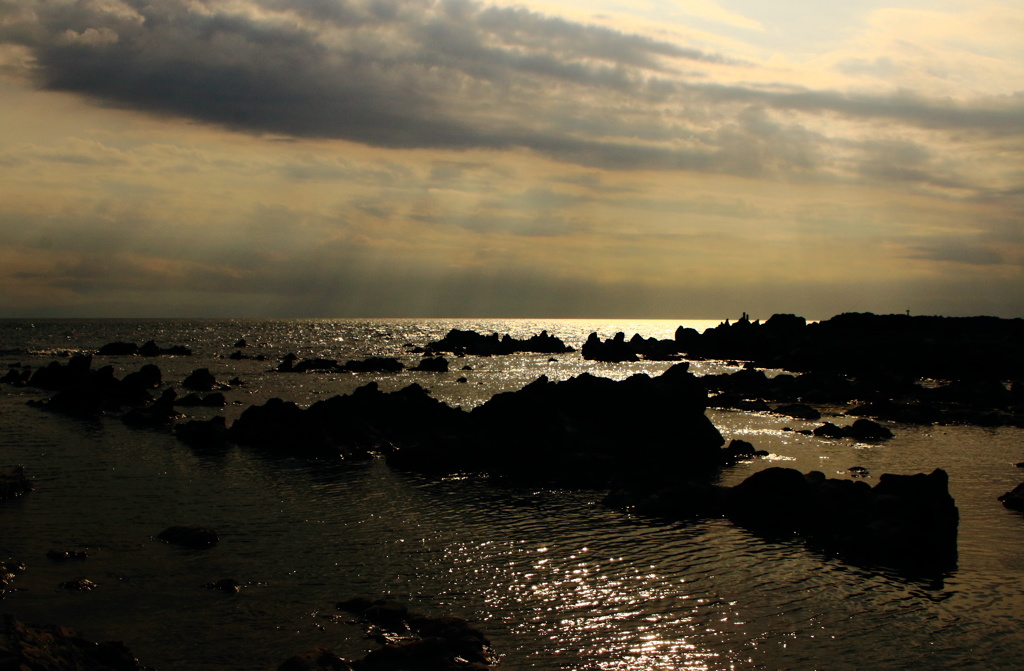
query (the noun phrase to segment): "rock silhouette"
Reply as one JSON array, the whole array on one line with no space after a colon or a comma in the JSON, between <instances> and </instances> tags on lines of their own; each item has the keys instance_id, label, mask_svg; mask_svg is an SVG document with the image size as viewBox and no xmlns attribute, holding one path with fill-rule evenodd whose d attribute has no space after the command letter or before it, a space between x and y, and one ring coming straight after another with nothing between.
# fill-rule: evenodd
<instances>
[{"instance_id":1,"label":"rock silhouette","mask_svg":"<svg viewBox=\"0 0 1024 671\"><path fill-rule=\"evenodd\" d=\"M544 331L525 340L516 339L507 334L501 337L496 333L484 335L472 330L462 330L453 328L441 340L430 342L424 350L429 354L448 352L459 355L467 354L481 356L504 355L526 352L552 354L567 353L575 350L568 346L560 339Z\"/></svg>"},{"instance_id":2,"label":"rock silhouette","mask_svg":"<svg viewBox=\"0 0 1024 671\"><path fill-rule=\"evenodd\" d=\"M72 669L79 671L144 671L145 669L123 643L114 641L99 643L91 642L79 636L72 630L62 626L24 624L7 613L3 618L0 634L0 668L23 669L34 671L66 671Z\"/></svg>"},{"instance_id":3,"label":"rock silhouette","mask_svg":"<svg viewBox=\"0 0 1024 671\"><path fill-rule=\"evenodd\" d=\"M724 516L741 526L773 539L800 538L813 548L851 560L912 570L941 571L955 567L959 513L948 489L948 475L939 468L929 474L904 475L882 474L874 488L863 481L827 478L820 472L801 473L795 469L771 467L756 473L732 488L686 481L670 487L643 491L616 491L605 499L606 504L616 508L633 509L644 514L677 519Z\"/></svg>"}]
</instances>

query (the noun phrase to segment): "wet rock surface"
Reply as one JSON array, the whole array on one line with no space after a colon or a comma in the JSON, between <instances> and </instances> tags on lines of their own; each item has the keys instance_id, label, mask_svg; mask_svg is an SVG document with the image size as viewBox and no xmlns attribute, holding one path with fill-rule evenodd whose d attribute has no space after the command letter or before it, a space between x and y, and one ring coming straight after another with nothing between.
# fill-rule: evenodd
<instances>
[{"instance_id":1,"label":"wet rock surface","mask_svg":"<svg viewBox=\"0 0 1024 671\"><path fill-rule=\"evenodd\" d=\"M22 466L16 466L0 470L0 501L3 501L21 496L33 490L33 485Z\"/></svg>"},{"instance_id":2,"label":"wet rock surface","mask_svg":"<svg viewBox=\"0 0 1024 671\"><path fill-rule=\"evenodd\" d=\"M1012 490L998 497L998 499L1008 509L1024 512L1024 481Z\"/></svg>"},{"instance_id":3,"label":"wet rock surface","mask_svg":"<svg viewBox=\"0 0 1024 671\"><path fill-rule=\"evenodd\" d=\"M403 603L383 599L355 598L336 604L337 608L358 617L364 625L366 636L380 643L381 647L356 660L344 660L327 648L319 648L296 655L286 660L277 667L277 671L483 671L494 663L495 655L487 638L464 619L452 616L427 616L411 612Z\"/></svg>"},{"instance_id":4,"label":"wet rock surface","mask_svg":"<svg viewBox=\"0 0 1024 671\"><path fill-rule=\"evenodd\" d=\"M86 640L70 629L61 626L24 624L10 614L2 616L2 629L0 633L0 668L23 671L144 671L148 668L141 665L126 645L116 641L97 643Z\"/></svg>"},{"instance_id":5,"label":"wet rock surface","mask_svg":"<svg viewBox=\"0 0 1024 671\"><path fill-rule=\"evenodd\" d=\"M913 571L937 572L956 568L959 513L948 489L948 474L939 468L928 474L902 475L882 474L874 488L861 480L826 478L824 474L814 471L804 474L794 469L771 467L755 473L734 487L725 487L696 482L685 482L658 490L614 492L605 499L606 505L666 518L685 519L722 516L760 535L773 539L800 538L813 548L851 561L885 565Z\"/></svg>"},{"instance_id":6,"label":"wet rock surface","mask_svg":"<svg viewBox=\"0 0 1024 671\"><path fill-rule=\"evenodd\" d=\"M12 584L17 576L26 570L26 564L20 561L12 560L7 560L0 563L0 599L8 592L13 590Z\"/></svg>"}]
</instances>

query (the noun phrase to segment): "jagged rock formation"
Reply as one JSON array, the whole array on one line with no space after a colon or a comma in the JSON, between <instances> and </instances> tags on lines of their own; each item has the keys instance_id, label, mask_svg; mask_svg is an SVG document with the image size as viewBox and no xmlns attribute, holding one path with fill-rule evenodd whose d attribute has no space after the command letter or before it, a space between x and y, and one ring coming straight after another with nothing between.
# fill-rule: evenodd
<instances>
[{"instance_id":1,"label":"jagged rock formation","mask_svg":"<svg viewBox=\"0 0 1024 671\"><path fill-rule=\"evenodd\" d=\"M552 354L568 353L575 350L568 346L560 339L544 331L525 340L516 339L507 334L501 337L496 333L484 335L472 330L451 329L445 337L440 340L429 343L424 350L428 353L448 352L458 355L466 354L480 356L505 355L524 352Z\"/></svg>"}]
</instances>

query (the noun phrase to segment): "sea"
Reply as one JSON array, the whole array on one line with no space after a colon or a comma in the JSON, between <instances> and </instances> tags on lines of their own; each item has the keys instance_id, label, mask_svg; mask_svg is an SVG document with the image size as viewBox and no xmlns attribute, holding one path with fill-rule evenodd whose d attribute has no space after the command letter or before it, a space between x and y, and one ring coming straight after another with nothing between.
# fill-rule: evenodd
<instances>
[{"instance_id":1,"label":"sea","mask_svg":"<svg viewBox=\"0 0 1024 671\"><path fill-rule=\"evenodd\" d=\"M476 476L429 477L395 471L381 461L317 461L238 446L202 451L179 442L169 429L131 428L114 416L80 420L27 405L48 395L41 390L0 385L0 468L23 465L35 484L34 492L0 503L0 559L25 562L0 607L24 622L65 625L92 641L122 640L144 665L163 671L270 670L292 655L320 647L354 660L379 646L336 603L358 596L398 600L420 614L464 617L491 640L497 669L603 670L746 669L1020 669L1024 663L1024 515L1005 509L996 498L1024 480L1024 429L887 424L896 436L879 444L819 438L797 432L820 424L774 414L712 409L706 412L725 438L747 440L770 456L724 469L719 481L729 486L770 465L822 471L829 477L850 477L850 467L865 467L870 485L883 473L947 472L960 515L957 567L942 575L914 576L879 567L854 565L817 553L796 540L765 540L723 519L683 522L634 515L601 505L605 492L510 487ZM182 408L192 419L224 415L229 425L245 408L276 396L305 406L376 381L385 392L418 382L438 400L467 410L543 376L556 381L586 373L617 379L640 373L660 375L670 362L604 363L583 360L578 350L589 334L671 338L679 325L704 330L722 320L401 319L345 320L155 319L57 320L0 319L0 366L40 366L117 341L189 346L193 356L94 356L93 368L111 364L119 377L152 362L160 367L165 385L177 386L193 370L206 367L223 383L235 378L224 408ZM419 358L412 350L442 337L453 328L525 338L546 331L578 349L575 353L453 358L449 373L281 373L274 370L284 355L340 360L392 355L410 365ZM182 523L209 526L221 536L214 548L193 551L154 539L164 528ZM694 361L689 368L696 375L736 371L742 362ZM86 550L88 559L57 561L47 558L48 550ZM67 591L58 585L82 576L97 585L90 591ZM241 582L237 595L205 587L223 577ZM825 420L848 425L842 407L824 407ZM255 358L229 359L236 350Z\"/></svg>"}]
</instances>

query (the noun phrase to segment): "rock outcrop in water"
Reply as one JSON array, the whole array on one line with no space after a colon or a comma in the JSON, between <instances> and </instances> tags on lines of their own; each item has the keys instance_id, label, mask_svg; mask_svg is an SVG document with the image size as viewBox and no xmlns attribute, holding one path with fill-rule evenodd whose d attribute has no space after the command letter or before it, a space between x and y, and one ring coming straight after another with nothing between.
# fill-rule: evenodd
<instances>
[{"instance_id":1,"label":"rock outcrop in water","mask_svg":"<svg viewBox=\"0 0 1024 671\"><path fill-rule=\"evenodd\" d=\"M947 570L956 566L959 513L948 489L948 475L940 468L929 474L904 475L882 474L874 488L862 481L827 478L820 472L801 473L795 469L772 467L756 473L732 488L693 482L683 482L673 486L642 491L616 491L605 499L607 505L665 518L688 519L723 516L756 533L774 539L801 538L813 548L851 560L908 569Z\"/></svg>"},{"instance_id":2,"label":"rock outcrop in water","mask_svg":"<svg viewBox=\"0 0 1024 671\"><path fill-rule=\"evenodd\" d=\"M290 354L281 361L276 370L280 372L299 373L315 372L354 373L396 373L406 368L402 362L392 357L372 357L361 360L350 360L343 364L339 364L337 360L322 358L305 359L299 360L294 354Z\"/></svg>"},{"instance_id":3,"label":"rock outcrop in water","mask_svg":"<svg viewBox=\"0 0 1024 671\"><path fill-rule=\"evenodd\" d=\"M1012 490L998 497L998 500L1003 503L1004 507L1013 510L1024 512L1024 481Z\"/></svg>"},{"instance_id":4,"label":"rock outcrop in water","mask_svg":"<svg viewBox=\"0 0 1024 671\"><path fill-rule=\"evenodd\" d=\"M608 362L629 362L643 359L653 361L674 361L681 359L679 342L673 340L661 340L653 338L644 338L637 333L627 341L624 333L620 332L603 342L596 333L591 333L581 349L581 353L584 359Z\"/></svg>"},{"instance_id":5,"label":"rock outcrop in water","mask_svg":"<svg viewBox=\"0 0 1024 671\"><path fill-rule=\"evenodd\" d=\"M92 356L76 355L64 364L55 361L44 367L36 369L28 381L28 386L56 392L46 401L39 404L46 409L72 415L97 415L105 411L113 411L144 406L154 402L149 390L160 384L160 370L151 364L144 366L138 372L127 374L123 380L116 379L112 365L92 370Z\"/></svg>"},{"instance_id":6,"label":"rock outcrop in water","mask_svg":"<svg viewBox=\"0 0 1024 671\"><path fill-rule=\"evenodd\" d=\"M459 355L494 356L528 352L532 353L557 354L573 352L573 348L566 345L560 338L550 335L545 331L524 340L514 338L507 334L501 337L496 333L484 335L472 330L462 330L453 328L441 340L430 342L424 350L429 354L447 352Z\"/></svg>"},{"instance_id":7,"label":"rock outcrop in water","mask_svg":"<svg viewBox=\"0 0 1024 671\"><path fill-rule=\"evenodd\" d=\"M711 407L783 413L808 419L814 418L804 410L799 416L791 410L811 404L838 405L856 404L845 413L854 417L869 417L903 423L922 424L973 424L987 426L1024 426L1024 389L1015 384L1009 388L997 380L961 381L923 384L917 379L904 375L865 372L847 376L836 372L809 372L798 375L781 374L770 377L762 370L746 369L733 373L705 375L701 379L712 395L708 402ZM770 403L781 404L771 409Z\"/></svg>"},{"instance_id":8,"label":"rock outcrop in water","mask_svg":"<svg viewBox=\"0 0 1024 671\"><path fill-rule=\"evenodd\" d=\"M94 643L80 637L72 630L65 627L50 625L41 626L23 623L7 613L3 618L0 634L0 668L25 671L144 671L147 667L142 666L129 649L121 642Z\"/></svg>"},{"instance_id":9,"label":"rock outcrop in water","mask_svg":"<svg viewBox=\"0 0 1024 671\"><path fill-rule=\"evenodd\" d=\"M367 625L367 635L381 642L382 647L367 654L364 658L354 661L343 660L327 649L317 649L288 659L278 667L278 671L410 671L414 670L447 671L485 671L494 660L495 656L486 637L462 618L450 616L432 617L410 612L405 605L392 601L357 598L336 604L338 608L358 616Z\"/></svg>"},{"instance_id":10,"label":"rock outcrop in water","mask_svg":"<svg viewBox=\"0 0 1024 671\"><path fill-rule=\"evenodd\" d=\"M141 346L127 342L116 342L105 344L96 353L101 356L132 356L136 355L145 357L168 356L192 356L192 351L187 347L178 345L164 348L158 346L154 341L150 340Z\"/></svg>"},{"instance_id":11,"label":"rock outcrop in water","mask_svg":"<svg viewBox=\"0 0 1024 671\"><path fill-rule=\"evenodd\" d=\"M429 473L484 473L510 480L565 486L603 487L620 479L655 479L668 472L704 472L721 465L727 457L721 448L725 440L704 414L706 394L700 382L687 371L687 364L678 364L657 378L639 374L619 382L586 374L558 383L542 377L520 390L497 395L468 414L436 400L416 384L392 393L382 393L374 382L350 394L318 402L306 410L278 398L247 409L231 427L228 436L235 442L319 457L362 456L379 451L397 468Z\"/></svg>"},{"instance_id":12,"label":"rock outcrop in water","mask_svg":"<svg viewBox=\"0 0 1024 671\"><path fill-rule=\"evenodd\" d=\"M33 486L31 480L26 476L23 466L18 466L4 470L0 470L0 502L21 496L33 490Z\"/></svg>"},{"instance_id":13,"label":"rock outcrop in water","mask_svg":"<svg viewBox=\"0 0 1024 671\"><path fill-rule=\"evenodd\" d=\"M792 315L775 315L763 324L743 318L733 323L726 322L701 334L684 337L680 345L690 358L740 359L754 362L760 367L802 372L832 373L851 376L880 375L951 380L1021 379L1024 375L1024 354L1018 344L1024 341L1024 320L989 317L946 317L844 313L821 322L811 323Z\"/></svg>"}]
</instances>

